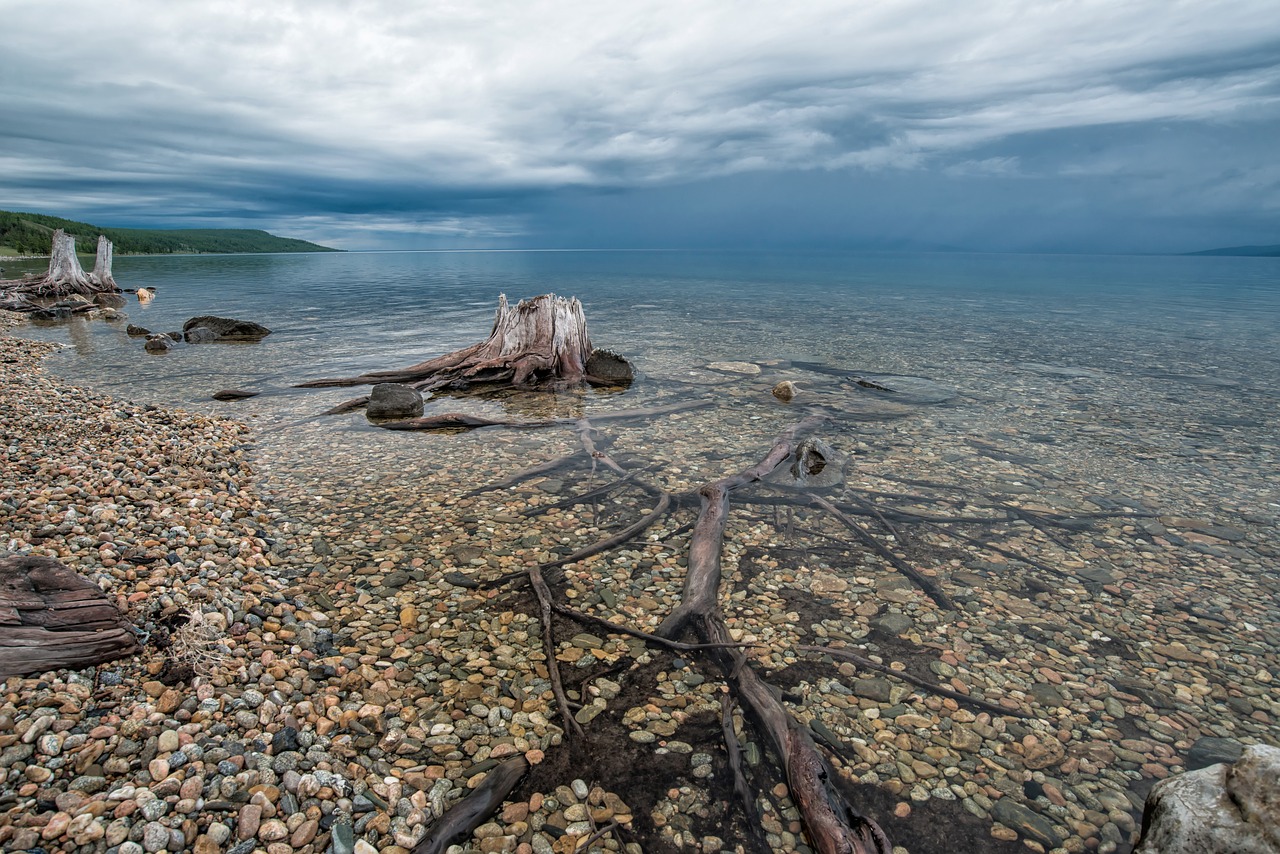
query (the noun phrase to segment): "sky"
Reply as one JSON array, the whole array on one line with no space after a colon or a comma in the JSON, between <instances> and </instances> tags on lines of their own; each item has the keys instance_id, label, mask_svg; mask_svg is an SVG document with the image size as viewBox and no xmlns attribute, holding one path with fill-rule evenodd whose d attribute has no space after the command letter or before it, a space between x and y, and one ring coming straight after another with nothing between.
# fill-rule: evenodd
<instances>
[{"instance_id":1,"label":"sky","mask_svg":"<svg viewBox=\"0 0 1280 854\"><path fill-rule=\"evenodd\" d=\"M0 21L0 209L36 211L117 227L253 227L346 249L558 248L870 249L1141 253L1280 243L1280 17L1274 0L651 0L647 2L564 0L214 0L203 2L132 0L5 0Z\"/></svg>"}]
</instances>

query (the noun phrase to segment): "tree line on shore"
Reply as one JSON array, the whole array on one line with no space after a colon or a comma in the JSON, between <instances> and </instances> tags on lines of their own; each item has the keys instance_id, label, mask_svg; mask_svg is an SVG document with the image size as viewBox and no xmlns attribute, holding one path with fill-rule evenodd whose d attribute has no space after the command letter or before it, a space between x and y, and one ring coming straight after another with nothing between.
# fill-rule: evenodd
<instances>
[{"instance_id":1,"label":"tree line on shore","mask_svg":"<svg viewBox=\"0 0 1280 854\"><path fill-rule=\"evenodd\" d=\"M336 250L298 239L278 237L262 230L242 229L202 229L162 230L107 228L47 215L21 212L0 211L0 248L8 248L21 255L48 255L52 233L61 228L82 246L92 246L98 235L106 235L118 253L128 254L252 253L269 252L315 252Z\"/></svg>"}]
</instances>

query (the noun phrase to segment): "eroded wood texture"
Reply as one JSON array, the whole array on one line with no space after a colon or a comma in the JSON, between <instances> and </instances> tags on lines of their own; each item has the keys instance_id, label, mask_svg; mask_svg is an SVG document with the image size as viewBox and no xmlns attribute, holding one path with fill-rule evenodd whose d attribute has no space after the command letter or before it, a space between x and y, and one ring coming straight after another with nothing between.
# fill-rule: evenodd
<instances>
[{"instance_id":1,"label":"eroded wood texture","mask_svg":"<svg viewBox=\"0 0 1280 854\"><path fill-rule=\"evenodd\" d=\"M0 558L0 678L16 675L28 675L61 668L81 668L136 654L140 649L133 631L120 612L95 585L58 561L50 558L30 556Z\"/></svg>"}]
</instances>

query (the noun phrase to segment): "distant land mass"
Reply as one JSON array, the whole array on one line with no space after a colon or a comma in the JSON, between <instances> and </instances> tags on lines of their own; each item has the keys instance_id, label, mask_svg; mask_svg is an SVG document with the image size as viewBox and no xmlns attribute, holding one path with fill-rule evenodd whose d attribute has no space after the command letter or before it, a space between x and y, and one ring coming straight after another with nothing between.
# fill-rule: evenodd
<instances>
[{"instance_id":1,"label":"distant land mass","mask_svg":"<svg viewBox=\"0 0 1280 854\"><path fill-rule=\"evenodd\" d=\"M279 237L262 230L238 229L199 229L165 230L109 228L47 215L20 212L0 211L0 255L47 255L50 250L52 233L60 228L76 238L77 253L94 254L98 235L103 234L111 241L116 254L275 253L286 252L326 252L341 251L298 239Z\"/></svg>"},{"instance_id":2,"label":"distant land mass","mask_svg":"<svg viewBox=\"0 0 1280 854\"><path fill-rule=\"evenodd\" d=\"M1235 256L1258 257L1280 257L1280 244L1275 245L1264 245L1242 246L1212 249L1189 253L1186 254L1197 256Z\"/></svg>"}]
</instances>

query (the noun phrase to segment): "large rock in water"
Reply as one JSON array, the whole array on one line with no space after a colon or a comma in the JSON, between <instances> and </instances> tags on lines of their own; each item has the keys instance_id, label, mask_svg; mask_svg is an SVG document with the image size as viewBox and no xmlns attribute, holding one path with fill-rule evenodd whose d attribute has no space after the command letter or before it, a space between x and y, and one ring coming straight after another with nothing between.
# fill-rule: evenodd
<instances>
[{"instance_id":1,"label":"large rock in water","mask_svg":"<svg viewBox=\"0 0 1280 854\"><path fill-rule=\"evenodd\" d=\"M216 335L216 339L209 339L202 335L197 335L208 340L233 341L257 341L271 334L271 330L254 322L214 316L200 316L189 319L183 326L183 334L187 341L191 343L193 330L201 328L207 329Z\"/></svg>"},{"instance_id":2,"label":"large rock in water","mask_svg":"<svg viewBox=\"0 0 1280 854\"><path fill-rule=\"evenodd\" d=\"M1133 854L1275 854L1280 851L1280 748L1265 746L1249 746L1234 765L1219 764L1160 781L1150 792L1145 807L1141 840Z\"/></svg>"},{"instance_id":3,"label":"large rock in water","mask_svg":"<svg viewBox=\"0 0 1280 854\"><path fill-rule=\"evenodd\" d=\"M407 385L395 383L380 383L372 387L365 415L371 420L387 420L416 418L423 415L424 407L422 395L415 389Z\"/></svg>"},{"instance_id":4,"label":"large rock in water","mask_svg":"<svg viewBox=\"0 0 1280 854\"><path fill-rule=\"evenodd\" d=\"M593 350L585 365L585 372L593 377L613 385L625 386L630 384L634 378L634 373L631 365L624 357L610 350L598 348Z\"/></svg>"}]
</instances>

